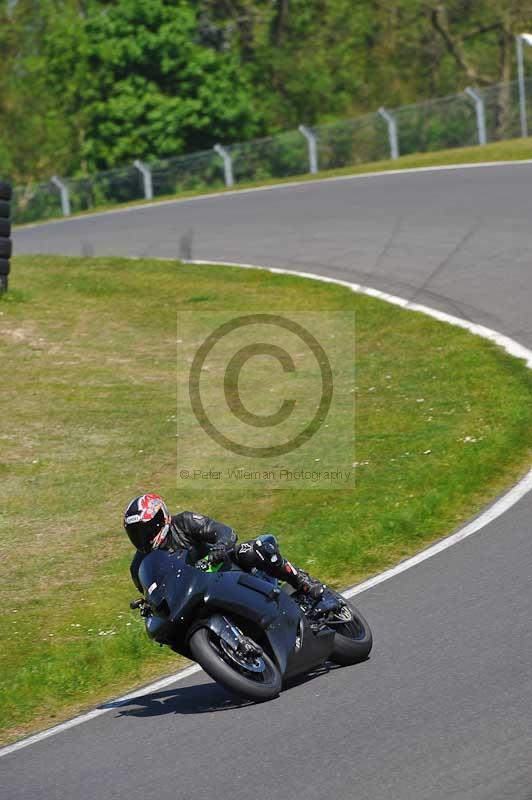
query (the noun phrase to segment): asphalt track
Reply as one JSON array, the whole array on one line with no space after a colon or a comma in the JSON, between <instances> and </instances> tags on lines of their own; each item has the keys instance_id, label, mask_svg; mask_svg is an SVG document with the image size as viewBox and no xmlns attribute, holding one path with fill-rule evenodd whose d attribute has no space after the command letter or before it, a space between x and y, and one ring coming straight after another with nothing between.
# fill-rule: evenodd
<instances>
[{"instance_id":1,"label":"asphalt track","mask_svg":"<svg viewBox=\"0 0 532 800\"><path fill-rule=\"evenodd\" d=\"M90 798L250 800L260 796L283 799L440 800L532 800L532 590L531 495L527 496L477 534L356 597L358 604L372 623L376 643L370 660L356 667L331 670L294 684L272 703L239 705L200 672L162 691L140 697L82 725L5 756L0 762L0 793L9 800ZM14 233L17 252L167 256L247 262L307 271L363 283L483 324L532 346L532 166L516 164L330 181L187 201L23 229Z\"/></svg>"}]
</instances>

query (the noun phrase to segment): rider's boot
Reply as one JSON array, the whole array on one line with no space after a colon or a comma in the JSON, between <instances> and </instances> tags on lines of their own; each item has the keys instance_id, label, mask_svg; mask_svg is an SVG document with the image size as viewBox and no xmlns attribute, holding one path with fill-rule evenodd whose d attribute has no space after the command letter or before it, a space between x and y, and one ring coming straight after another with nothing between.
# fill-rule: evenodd
<instances>
[{"instance_id":1,"label":"rider's boot","mask_svg":"<svg viewBox=\"0 0 532 800\"><path fill-rule=\"evenodd\" d=\"M322 597L325 591L326 586L318 580L313 578L307 573L302 570L295 568L288 560L283 566L283 570L286 574L286 579L288 583L296 589L296 591L301 591L315 601L319 601Z\"/></svg>"}]
</instances>

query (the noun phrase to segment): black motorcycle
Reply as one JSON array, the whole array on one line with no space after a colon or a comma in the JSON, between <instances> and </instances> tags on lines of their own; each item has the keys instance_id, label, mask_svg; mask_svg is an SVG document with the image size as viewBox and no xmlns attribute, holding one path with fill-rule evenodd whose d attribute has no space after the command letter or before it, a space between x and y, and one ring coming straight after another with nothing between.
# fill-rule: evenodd
<instances>
[{"instance_id":1,"label":"black motorcycle","mask_svg":"<svg viewBox=\"0 0 532 800\"><path fill-rule=\"evenodd\" d=\"M214 566L209 556L193 565L187 550L172 553L156 549L142 561L139 573L145 596L131 603L131 608L140 608L149 638L200 664L207 674L231 692L256 701L271 699L279 694L283 680L305 673L329 660L341 665L355 664L368 658L372 645L372 635L368 624L360 613L339 594L327 588L318 603L285 585L281 587L265 573L248 574L229 561Z\"/></svg>"}]
</instances>

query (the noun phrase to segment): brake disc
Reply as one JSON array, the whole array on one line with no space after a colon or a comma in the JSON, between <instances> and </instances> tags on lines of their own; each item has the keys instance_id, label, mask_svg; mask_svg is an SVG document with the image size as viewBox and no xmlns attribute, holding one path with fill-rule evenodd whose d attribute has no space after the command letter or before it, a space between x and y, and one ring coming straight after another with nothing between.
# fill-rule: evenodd
<instances>
[{"instance_id":1,"label":"brake disc","mask_svg":"<svg viewBox=\"0 0 532 800\"><path fill-rule=\"evenodd\" d=\"M265 663L262 657L258 655L251 657L247 657L243 654L236 651L232 648L222 639L220 639L220 647L227 656L240 667L251 672L260 673L265 670Z\"/></svg>"}]
</instances>

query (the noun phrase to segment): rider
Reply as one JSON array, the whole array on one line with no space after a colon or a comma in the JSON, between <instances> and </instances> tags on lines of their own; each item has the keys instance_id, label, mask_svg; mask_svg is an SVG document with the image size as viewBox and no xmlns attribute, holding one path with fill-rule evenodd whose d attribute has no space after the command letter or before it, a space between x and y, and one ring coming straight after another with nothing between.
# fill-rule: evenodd
<instances>
[{"instance_id":1,"label":"rider","mask_svg":"<svg viewBox=\"0 0 532 800\"><path fill-rule=\"evenodd\" d=\"M142 591L138 573L143 558L154 549L160 548L172 551L177 548L185 548L190 551L192 560L195 561L209 555L214 562L220 562L230 557L241 569L252 573L260 570L277 579L285 581L297 590L305 592L314 600L319 600L324 592L325 586L283 558L273 535L265 534L247 542L237 544L237 536L231 527L203 515L187 511L171 516L165 503L159 495L151 493L135 497L128 505L124 513L123 523L130 540L137 550L130 567L131 575L135 586Z\"/></svg>"}]
</instances>

